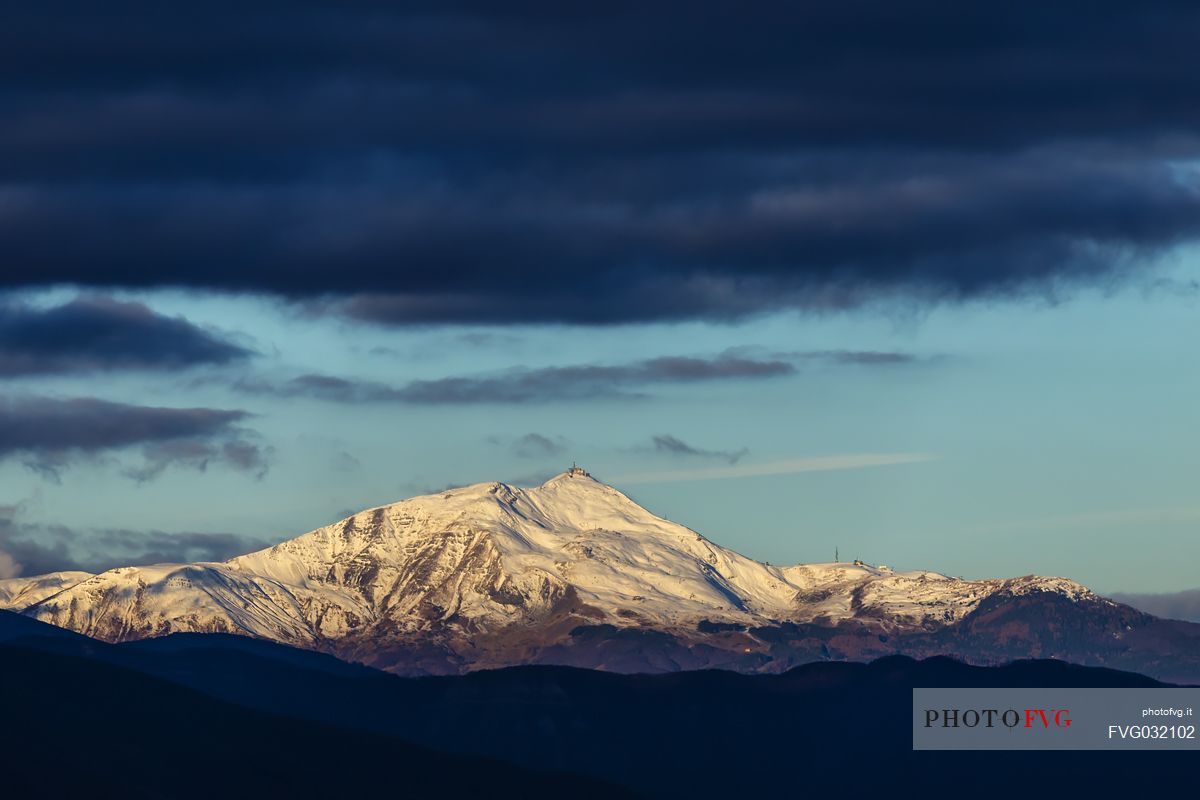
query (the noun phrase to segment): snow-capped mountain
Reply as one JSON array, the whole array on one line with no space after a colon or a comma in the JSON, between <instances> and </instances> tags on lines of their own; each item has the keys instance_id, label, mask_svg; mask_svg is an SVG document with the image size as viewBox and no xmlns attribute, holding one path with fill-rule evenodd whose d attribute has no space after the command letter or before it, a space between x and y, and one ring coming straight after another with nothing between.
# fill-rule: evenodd
<instances>
[{"instance_id":1,"label":"snow-capped mountain","mask_svg":"<svg viewBox=\"0 0 1200 800\"><path fill-rule=\"evenodd\" d=\"M969 581L930 572L898 572L865 564L831 563L781 567L764 564L717 545L692 530L652 514L615 489L574 468L533 489L497 483L478 484L371 509L277 545L224 562L124 567L99 574L67 573L0 581L0 606L101 639L118 642L182 631L239 633L320 650L402 672L442 672L529 662L555 662L620 669L669 669L716 665L748 670L775 670L812 658L853 657L912 650L916 641L933 642L987 610L1026 598L1054 598L1098 617L1117 615L1117 629L1152 618L1102 598L1069 579L1039 577Z\"/></svg>"}]
</instances>

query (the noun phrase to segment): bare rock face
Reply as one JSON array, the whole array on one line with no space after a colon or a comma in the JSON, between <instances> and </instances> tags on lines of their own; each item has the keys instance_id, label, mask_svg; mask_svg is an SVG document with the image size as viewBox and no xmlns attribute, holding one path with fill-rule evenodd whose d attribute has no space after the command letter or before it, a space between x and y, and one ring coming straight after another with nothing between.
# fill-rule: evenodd
<instances>
[{"instance_id":1,"label":"bare rock face","mask_svg":"<svg viewBox=\"0 0 1200 800\"><path fill-rule=\"evenodd\" d=\"M0 606L106 641L125 641L182 631L238 633L320 650L405 674L446 673L524 663L558 663L625 671L663 671L707 667L776 672L809 660L869 658L892 653L951 654L982 663L1034 656L1052 656L1131 669L1145 662L1148 674L1200 677L1197 626L1159 620L1105 599L1067 579L1031 576L1004 580L966 581L927 571L900 572L864 564L832 563L777 567L754 561L656 515L580 470L570 470L531 490L496 483L478 484L371 509L269 548L223 562L118 568L98 575L67 573L0 581Z\"/></svg>"}]
</instances>

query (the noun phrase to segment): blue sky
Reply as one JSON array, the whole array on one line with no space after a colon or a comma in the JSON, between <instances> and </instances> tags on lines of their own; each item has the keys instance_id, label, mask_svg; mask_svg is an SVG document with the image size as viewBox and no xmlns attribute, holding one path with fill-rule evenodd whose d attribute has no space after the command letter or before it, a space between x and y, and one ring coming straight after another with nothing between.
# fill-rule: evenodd
<instances>
[{"instance_id":1,"label":"blue sky","mask_svg":"<svg viewBox=\"0 0 1200 800\"><path fill-rule=\"evenodd\" d=\"M211 560L300 533L358 509L452 484L486 480L533 481L577 461L656 511L755 557L783 563L842 556L971 576L1057 573L1111 592L1195 588L1197 306L1200 281L1200 7L1175 0L1093 1L1086 11L1032 0L954 5L931 0L819 3L520 3L208 2L202 7L53 0L6 17L0 136L0 575L161 559Z\"/></svg>"},{"instance_id":2,"label":"blue sky","mask_svg":"<svg viewBox=\"0 0 1200 800\"><path fill-rule=\"evenodd\" d=\"M16 505L20 524L94 530L230 533L261 542L278 541L364 508L451 485L495 479L530 484L577 461L655 511L749 555L777 563L828 560L836 546L845 557L974 577L1034 573L1066 574L1104 591L1170 591L1194 586L1200 512L1193 481L1200 463L1193 432L1200 428L1199 294L1188 286L1200 273L1195 256L1177 253L1150 282L1076 293L1060 302L1039 298L927 306L886 306L823 314L775 313L734 324L693 323L610 326L446 326L397 330L337 319L263 298L161 291L117 294L166 316L179 316L258 353L235 368L200 366L170 374L134 372L9 379L6 390L43 396L95 395L113 401L175 407L202 406L251 412L242 424L267 455L262 477L221 466L173 465L141 483L121 473L140 457L133 448L78 460L50 476L10 459L0 466L1 503ZM230 387L240 376L283 382L299 374L320 374L388 384L576 364L621 364L659 356L709 357L733 349L760 360L791 353L849 352L903 354L907 360L845 363L801 357L794 372L781 375L635 387L634 396L437 405L254 395ZM821 458L888 454L901 463L825 470ZM30 304L49 307L74 297L72 289L29 293ZM655 445L655 437L674 437L676 449ZM791 462L816 458L803 472Z\"/></svg>"}]
</instances>

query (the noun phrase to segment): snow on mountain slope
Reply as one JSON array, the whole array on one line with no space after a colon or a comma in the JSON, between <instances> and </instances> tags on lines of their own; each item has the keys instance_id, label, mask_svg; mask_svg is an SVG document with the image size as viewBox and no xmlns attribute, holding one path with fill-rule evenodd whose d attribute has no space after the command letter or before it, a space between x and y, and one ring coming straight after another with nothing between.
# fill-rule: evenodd
<instances>
[{"instance_id":1,"label":"snow on mountain slope","mask_svg":"<svg viewBox=\"0 0 1200 800\"><path fill-rule=\"evenodd\" d=\"M1042 591L1107 603L1076 583L1056 578L967 581L928 572L907 572L843 563L771 567L714 544L692 530L656 516L580 470L571 470L528 490L499 483L478 484L371 509L269 548L220 563L121 568L93 576L84 574L0 582L0 606L112 642L180 631L233 632L363 657L391 642L397 649L430 643L467 661L487 651L499 664L563 636L582 624L689 634L703 621L747 627L789 622L833 625L847 620L885 630L936 629L962 619L989 596Z\"/></svg>"},{"instance_id":2,"label":"snow on mountain slope","mask_svg":"<svg viewBox=\"0 0 1200 800\"><path fill-rule=\"evenodd\" d=\"M652 515L615 490L588 477L563 474L535 489L519 489L497 483L471 486L375 509L274 547L230 560L230 567L308 588L333 584L355 589L375 611L446 617L457 615L480 621L508 622L554 606L572 588L582 602L608 615L635 609L643 618L665 623L718 612L736 615L775 614L789 605L794 591L779 571L709 543L695 532Z\"/></svg>"},{"instance_id":3,"label":"snow on mountain slope","mask_svg":"<svg viewBox=\"0 0 1200 800\"><path fill-rule=\"evenodd\" d=\"M0 580L0 609L21 608L29 606L92 577L91 573L79 571L61 571L38 576L25 577Z\"/></svg>"},{"instance_id":4,"label":"snow on mountain slope","mask_svg":"<svg viewBox=\"0 0 1200 800\"><path fill-rule=\"evenodd\" d=\"M184 631L241 633L285 642L312 643L311 615L322 613L327 605L342 609L345 598L332 592L311 592L233 570L222 564L201 563L188 565L169 564L114 569L89 578L26 608L25 613L37 619L108 641L121 641Z\"/></svg>"}]
</instances>

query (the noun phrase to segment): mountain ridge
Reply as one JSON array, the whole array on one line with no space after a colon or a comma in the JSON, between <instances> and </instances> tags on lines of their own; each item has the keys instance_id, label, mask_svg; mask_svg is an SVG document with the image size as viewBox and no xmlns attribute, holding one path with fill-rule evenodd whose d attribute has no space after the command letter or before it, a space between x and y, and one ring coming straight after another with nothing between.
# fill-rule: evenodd
<instances>
[{"instance_id":1,"label":"mountain ridge","mask_svg":"<svg viewBox=\"0 0 1200 800\"><path fill-rule=\"evenodd\" d=\"M899 572L858 562L775 566L755 561L651 512L575 467L531 489L484 482L372 508L278 544L221 562L123 567L95 575L66 573L0 582L0 607L107 641L123 641L180 632L238 633L314 649L402 673L441 673L525 663L573 663L623 671L664 671L718 665L745 671L779 671L812 658L870 658L895 652L902 639L935 641L957 626L978 623L979 610L1017 598L1061 598L1095 620L1106 620L1097 636L1121 638L1121 627L1148 626L1153 618L1119 605L1066 578L1036 576L970 581L926 571Z\"/></svg>"}]
</instances>

